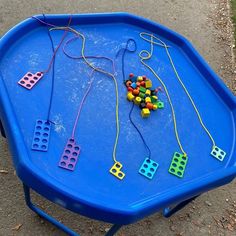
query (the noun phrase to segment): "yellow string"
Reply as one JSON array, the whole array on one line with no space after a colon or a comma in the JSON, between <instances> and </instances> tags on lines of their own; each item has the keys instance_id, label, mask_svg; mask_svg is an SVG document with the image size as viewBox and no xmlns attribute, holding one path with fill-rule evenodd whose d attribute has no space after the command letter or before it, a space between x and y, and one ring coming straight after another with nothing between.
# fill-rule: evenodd
<instances>
[{"instance_id":1,"label":"yellow string","mask_svg":"<svg viewBox=\"0 0 236 236\"><path fill-rule=\"evenodd\" d=\"M150 40L151 51L149 52L146 50L144 50L140 51L139 56L141 59L141 63L149 69L159 81L162 85L165 91L171 108L173 121L174 125L174 130L177 142L178 142L179 147L182 152L184 156L187 156L186 152L184 150L179 137L178 131L176 118L174 109L169 93L167 88L165 84L162 80L157 74L151 66L147 65L144 61L144 60L148 60L152 57L153 51L153 35L151 35L151 42ZM145 54L146 54L146 56L142 55ZM142 34L141 32L140 36L141 38L141 34Z\"/></svg>"},{"instance_id":2,"label":"yellow string","mask_svg":"<svg viewBox=\"0 0 236 236\"><path fill-rule=\"evenodd\" d=\"M215 143L214 139L211 134L210 132L205 125L203 121L196 105L190 94L185 86L178 73L172 58L168 49L168 46L160 39L155 36L148 33L142 32L141 34L140 32L140 37L146 41L148 42L152 42L150 40L144 37L144 35L148 36L152 38L154 38L160 42L162 43L154 42L151 43L157 45L162 46L165 48L167 56L168 56L170 62L176 76L179 82L184 90L190 101L196 113L200 123L202 127L205 131L209 137L211 139L213 148L215 147Z\"/></svg>"},{"instance_id":3,"label":"yellow string","mask_svg":"<svg viewBox=\"0 0 236 236\"><path fill-rule=\"evenodd\" d=\"M113 154L112 154L114 162L118 162L116 159L116 151L118 143L120 130L119 119L119 102L118 85L115 76L111 73L103 70L94 66L93 64L88 61L84 54L85 45L86 39L84 35L76 30L70 27L57 27L49 29L52 30L67 30L81 37L82 39L82 44L81 53L82 57L88 66L92 68L94 70L106 75L110 76L113 80L115 85L116 97L116 135L113 150Z\"/></svg>"}]
</instances>

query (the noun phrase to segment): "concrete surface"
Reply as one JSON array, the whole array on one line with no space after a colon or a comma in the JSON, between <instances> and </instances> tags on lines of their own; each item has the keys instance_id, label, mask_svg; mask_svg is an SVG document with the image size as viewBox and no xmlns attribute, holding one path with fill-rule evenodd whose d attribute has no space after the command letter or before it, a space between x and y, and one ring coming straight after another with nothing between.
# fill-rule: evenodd
<instances>
[{"instance_id":1,"label":"concrete surface","mask_svg":"<svg viewBox=\"0 0 236 236\"><path fill-rule=\"evenodd\" d=\"M161 1L155 0L136 1L126 0L112 1L106 0L86 1L78 0L56 1L58 0L42 1L34 0L30 1L24 0L0 0L0 33L3 34L12 26L31 15L42 13L68 13L91 12L122 11L126 11L140 15L161 23L183 34L193 42L195 46L213 68L222 78L231 89L235 91L235 77L236 73L233 54L232 27L229 17L229 5L227 0L165 0ZM190 205L170 219L165 219L158 213L137 223L123 228L117 235L122 235L148 235L152 236L163 235L177 236L186 235L196 236L207 235L236 235L236 182L202 195ZM0 232L0 236L16 235L25 236L55 235L59 236L64 234L48 223L41 219L33 213L25 206L21 184L15 175L7 145L6 140L0 138ZM51 213L64 223L72 227L82 235L103 235L111 225L81 217L62 209L47 202L35 195L34 198L45 210Z\"/></svg>"}]
</instances>

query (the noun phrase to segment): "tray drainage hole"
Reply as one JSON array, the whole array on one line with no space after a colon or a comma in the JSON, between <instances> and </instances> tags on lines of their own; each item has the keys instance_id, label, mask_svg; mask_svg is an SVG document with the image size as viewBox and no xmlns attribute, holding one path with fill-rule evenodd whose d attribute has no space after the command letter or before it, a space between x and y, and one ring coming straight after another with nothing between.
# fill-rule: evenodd
<instances>
[{"instance_id":1,"label":"tray drainage hole","mask_svg":"<svg viewBox=\"0 0 236 236\"><path fill-rule=\"evenodd\" d=\"M34 140L35 142L39 142L40 139L39 138L35 138Z\"/></svg>"},{"instance_id":2,"label":"tray drainage hole","mask_svg":"<svg viewBox=\"0 0 236 236\"><path fill-rule=\"evenodd\" d=\"M37 124L41 125L43 123L41 122L43 121L39 120L38 119Z\"/></svg>"},{"instance_id":3,"label":"tray drainage hole","mask_svg":"<svg viewBox=\"0 0 236 236\"><path fill-rule=\"evenodd\" d=\"M49 128L47 127L44 128L45 131L49 131Z\"/></svg>"},{"instance_id":4,"label":"tray drainage hole","mask_svg":"<svg viewBox=\"0 0 236 236\"><path fill-rule=\"evenodd\" d=\"M42 141L43 143L47 143L47 139L43 139Z\"/></svg>"},{"instance_id":5,"label":"tray drainage hole","mask_svg":"<svg viewBox=\"0 0 236 236\"><path fill-rule=\"evenodd\" d=\"M179 170L181 170L182 172L183 168L182 166L181 166L179 166Z\"/></svg>"},{"instance_id":6,"label":"tray drainage hole","mask_svg":"<svg viewBox=\"0 0 236 236\"><path fill-rule=\"evenodd\" d=\"M33 74L29 73L26 75L31 77L32 75Z\"/></svg>"},{"instance_id":7,"label":"tray drainage hole","mask_svg":"<svg viewBox=\"0 0 236 236\"><path fill-rule=\"evenodd\" d=\"M146 164L142 165L145 167L143 168L148 168L148 165Z\"/></svg>"},{"instance_id":8,"label":"tray drainage hole","mask_svg":"<svg viewBox=\"0 0 236 236\"><path fill-rule=\"evenodd\" d=\"M222 151L219 153L222 155L226 154Z\"/></svg>"},{"instance_id":9,"label":"tray drainage hole","mask_svg":"<svg viewBox=\"0 0 236 236\"><path fill-rule=\"evenodd\" d=\"M73 168L73 164L69 164L68 166L71 170Z\"/></svg>"},{"instance_id":10,"label":"tray drainage hole","mask_svg":"<svg viewBox=\"0 0 236 236\"><path fill-rule=\"evenodd\" d=\"M178 153L175 154L176 157L180 157L180 154Z\"/></svg>"},{"instance_id":11,"label":"tray drainage hole","mask_svg":"<svg viewBox=\"0 0 236 236\"><path fill-rule=\"evenodd\" d=\"M19 82L22 84L26 84L25 83L23 80Z\"/></svg>"},{"instance_id":12,"label":"tray drainage hole","mask_svg":"<svg viewBox=\"0 0 236 236\"><path fill-rule=\"evenodd\" d=\"M151 164L155 167L157 167L157 164L155 163Z\"/></svg>"},{"instance_id":13,"label":"tray drainage hole","mask_svg":"<svg viewBox=\"0 0 236 236\"><path fill-rule=\"evenodd\" d=\"M29 82L33 84L35 82L33 80L29 80L31 81Z\"/></svg>"},{"instance_id":14,"label":"tray drainage hole","mask_svg":"<svg viewBox=\"0 0 236 236\"><path fill-rule=\"evenodd\" d=\"M65 153L70 154L70 150L66 149L68 150L65 150Z\"/></svg>"},{"instance_id":15,"label":"tray drainage hole","mask_svg":"<svg viewBox=\"0 0 236 236\"><path fill-rule=\"evenodd\" d=\"M145 173L145 170L143 169L140 170L142 171L140 172Z\"/></svg>"},{"instance_id":16,"label":"tray drainage hole","mask_svg":"<svg viewBox=\"0 0 236 236\"><path fill-rule=\"evenodd\" d=\"M59 164L61 164L61 166L66 166L66 162L63 161Z\"/></svg>"},{"instance_id":17,"label":"tray drainage hole","mask_svg":"<svg viewBox=\"0 0 236 236\"><path fill-rule=\"evenodd\" d=\"M173 168L170 169L171 172L175 172L175 169Z\"/></svg>"},{"instance_id":18,"label":"tray drainage hole","mask_svg":"<svg viewBox=\"0 0 236 236\"><path fill-rule=\"evenodd\" d=\"M74 141L74 139L69 139L69 140L72 144Z\"/></svg>"},{"instance_id":19,"label":"tray drainage hole","mask_svg":"<svg viewBox=\"0 0 236 236\"><path fill-rule=\"evenodd\" d=\"M34 80L38 80L38 77L34 76L33 78Z\"/></svg>"},{"instance_id":20,"label":"tray drainage hole","mask_svg":"<svg viewBox=\"0 0 236 236\"><path fill-rule=\"evenodd\" d=\"M151 163L151 162L148 158L146 161L147 163Z\"/></svg>"},{"instance_id":21,"label":"tray drainage hole","mask_svg":"<svg viewBox=\"0 0 236 236\"><path fill-rule=\"evenodd\" d=\"M42 145L41 147L42 149L46 149L46 145Z\"/></svg>"},{"instance_id":22,"label":"tray drainage hole","mask_svg":"<svg viewBox=\"0 0 236 236\"><path fill-rule=\"evenodd\" d=\"M175 160L173 161L178 162L178 159L176 158L173 159Z\"/></svg>"},{"instance_id":23,"label":"tray drainage hole","mask_svg":"<svg viewBox=\"0 0 236 236\"><path fill-rule=\"evenodd\" d=\"M68 148L72 148L72 145L70 144L67 145Z\"/></svg>"},{"instance_id":24,"label":"tray drainage hole","mask_svg":"<svg viewBox=\"0 0 236 236\"><path fill-rule=\"evenodd\" d=\"M184 160L188 159L184 156L181 158Z\"/></svg>"},{"instance_id":25,"label":"tray drainage hole","mask_svg":"<svg viewBox=\"0 0 236 236\"><path fill-rule=\"evenodd\" d=\"M150 173L146 174L149 176L147 177L152 177L152 174Z\"/></svg>"},{"instance_id":26,"label":"tray drainage hole","mask_svg":"<svg viewBox=\"0 0 236 236\"><path fill-rule=\"evenodd\" d=\"M75 162L75 158L70 158L71 163L72 162Z\"/></svg>"},{"instance_id":27,"label":"tray drainage hole","mask_svg":"<svg viewBox=\"0 0 236 236\"><path fill-rule=\"evenodd\" d=\"M68 156L64 155L66 156L63 156L64 161L65 160L68 160Z\"/></svg>"},{"instance_id":28,"label":"tray drainage hole","mask_svg":"<svg viewBox=\"0 0 236 236\"><path fill-rule=\"evenodd\" d=\"M31 87L31 85L29 84L25 85L28 87Z\"/></svg>"},{"instance_id":29,"label":"tray drainage hole","mask_svg":"<svg viewBox=\"0 0 236 236\"><path fill-rule=\"evenodd\" d=\"M176 163L172 163L172 166L175 167L178 165Z\"/></svg>"},{"instance_id":30,"label":"tray drainage hole","mask_svg":"<svg viewBox=\"0 0 236 236\"><path fill-rule=\"evenodd\" d=\"M218 159L220 159L220 161L223 157L224 156L218 155Z\"/></svg>"},{"instance_id":31,"label":"tray drainage hole","mask_svg":"<svg viewBox=\"0 0 236 236\"><path fill-rule=\"evenodd\" d=\"M77 156L77 152L73 152L72 154L73 156Z\"/></svg>"},{"instance_id":32,"label":"tray drainage hole","mask_svg":"<svg viewBox=\"0 0 236 236\"><path fill-rule=\"evenodd\" d=\"M123 175L120 171L118 174L119 177L123 177Z\"/></svg>"},{"instance_id":33,"label":"tray drainage hole","mask_svg":"<svg viewBox=\"0 0 236 236\"><path fill-rule=\"evenodd\" d=\"M41 73L37 73L37 76L41 76Z\"/></svg>"},{"instance_id":34,"label":"tray drainage hole","mask_svg":"<svg viewBox=\"0 0 236 236\"><path fill-rule=\"evenodd\" d=\"M74 150L79 151L79 147L76 146L74 149Z\"/></svg>"},{"instance_id":35,"label":"tray drainage hole","mask_svg":"<svg viewBox=\"0 0 236 236\"><path fill-rule=\"evenodd\" d=\"M219 148L215 147L215 150L218 151L219 151Z\"/></svg>"},{"instance_id":36,"label":"tray drainage hole","mask_svg":"<svg viewBox=\"0 0 236 236\"><path fill-rule=\"evenodd\" d=\"M114 168L112 170L113 173L116 173L117 170Z\"/></svg>"},{"instance_id":37,"label":"tray drainage hole","mask_svg":"<svg viewBox=\"0 0 236 236\"><path fill-rule=\"evenodd\" d=\"M42 129L41 126L36 126L37 131L38 130L41 130Z\"/></svg>"},{"instance_id":38,"label":"tray drainage hole","mask_svg":"<svg viewBox=\"0 0 236 236\"><path fill-rule=\"evenodd\" d=\"M34 148L38 148L38 144L34 144L33 147Z\"/></svg>"},{"instance_id":39,"label":"tray drainage hole","mask_svg":"<svg viewBox=\"0 0 236 236\"><path fill-rule=\"evenodd\" d=\"M50 122L48 121L47 120L44 124L47 126L50 126Z\"/></svg>"},{"instance_id":40,"label":"tray drainage hole","mask_svg":"<svg viewBox=\"0 0 236 236\"><path fill-rule=\"evenodd\" d=\"M36 136L40 136L40 132L36 132L35 134Z\"/></svg>"},{"instance_id":41,"label":"tray drainage hole","mask_svg":"<svg viewBox=\"0 0 236 236\"><path fill-rule=\"evenodd\" d=\"M180 162L181 165L185 165L185 162L183 161Z\"/></svg>"},{"instance_id":42,"label":"tray drainage hole","mask_svg":"<svg viewBox=\"0 0 236 236\"><path fill-rule=\"evenodd\" d=\"M177 173L180 177L182 174L179 170Z\"/></svg>"},{"instance_id":43,"label":"tray drainage hole","mask_svg":"<svg viewBox=\"0 0 236 236\"><path fill-rule=\"evenodd\" d=\"M153 172L154 172L154 168L150 168L150 171Z\"/></svg>"},{"instance_id":44,"label":"tray drainage hole","mask_svg":"<svg viewBox=\"0 0 236 236\"><path fill-rule=\"evenodd\" d=\"M214 150L213 153L213 155L216 155L217 154Z\"/></svg>"},{"instance_id":45,"label":"tray drainage hole","mask_svg":"<svg viewBox=\"0 0 236 236\"><path fill-rule=\"evenodd\" d=\"M46 133L43 134L44 137L48 137L48 134Z\"/></svg>"},{"instance_id":46,"label":"tray drainage hole","mask_svg":"<svg viewBox=\"0 0 236 236\"><path fill-rule=\"evenodd\" d=\"M29 78L28 77L24 77L24 80L28 80Z\"/></svg>"}]
</instances>

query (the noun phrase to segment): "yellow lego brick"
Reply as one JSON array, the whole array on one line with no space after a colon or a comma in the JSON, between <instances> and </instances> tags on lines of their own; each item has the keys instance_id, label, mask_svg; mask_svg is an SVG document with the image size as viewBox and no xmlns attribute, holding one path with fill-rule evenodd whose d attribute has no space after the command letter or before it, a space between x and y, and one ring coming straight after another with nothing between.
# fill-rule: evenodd
<instances>
[{"instance_id":1,"label":"yellow lego brick","mask_svg":"<svg viewBox=\"0 0 236 236\"><path fill-rule=\"evenodd\" d=\"M142 76L138 76L137 79L138 82L144 81L143 80Z\"/></svg>"},{"instance_id":2,"label":"yellow lego brick","mask_svg":"<svg viewBox=\"0 0 236 236\"><path fill-rule=\"evenodd\" d=\"M135 97L134 102L137 106L138 105L140 104L142 100L141 97L137 97L139 96Z\"/></svg>"},{"instance_id":3,"label":"yellow lego brick","mask_svg":"<svg viewBox=\"0 0 236 236\"><path fill-rule=\"evenodd\" d=\"M132 93L128 92L127 95L127 99L130 101L132 101L134 98L135 97Z\"/></svg>"},{"instance_id":4,"label":"yellow lego brick","mask_svg":"<svg viewBox=\"0 0 236 236\"><path fill-rule=\"evenodd\" d=\"M150 110L147 108L143 108L141 111L141 115L144 119L145 118L150 116Z\"/></svg>"},{"instance_id":5,"label":"yellow lego brick","mask_svg":"<svg viewBox=\"0 0 236 236\"><path fill-rule=\"evenodd\" d=\"M146 80L145 83L145 87L147 88L151 88L152 86L152 81L150 80Z\"/></svg>"},{"instance_id":6,"label":"yellow lego brick","mask_svg":"<svg viewBox=\"0 0 236 236\"><path fill-rule=\"evenodd\" d=\"M110 172L110 173L119 179L122 180L125 176L124 172L121 171L122 165L120 162L115 162L113 166L111 167Z\"/></svg>"},{"instance_id":7,"label":"yellow lego brick","mask_svg":"<svg viewBox=\"0 0 236 236\"><path fill-rule=\"evenodd\" d=\"M154 104L153 106L153 110L157 110L158 108L158 106Z\"/></svg>"},{"instance_id":8,"label":"yellow lego brick","mask_svg":"<svg viewBox=\"0 0 236 236\"><path fill-rule=\"evenodd\" d=\"M146 103L151 103L151 98L150 97L146 97L145 100Z\"/></svg>"},{"instance_id":9,"label":"yellow lego brick","mask_svg":"<svg viewBox=\"0 0 236 236\"><path fill-rule=\"evenodd\" d=\"M148 88L145 93L146 95L150 96L151 94L151 92Z\"/></svg>"}]
</instances>

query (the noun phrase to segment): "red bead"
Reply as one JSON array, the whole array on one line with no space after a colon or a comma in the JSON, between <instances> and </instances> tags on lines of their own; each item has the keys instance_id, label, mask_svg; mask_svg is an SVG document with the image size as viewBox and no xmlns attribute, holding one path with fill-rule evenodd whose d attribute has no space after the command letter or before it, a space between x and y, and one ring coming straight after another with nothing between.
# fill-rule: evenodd
<instances>
[{"instance_id":1,"label":"red bead","mask_svg":"<svg viewBox=\"0 0 236 236\"><path fill-rule=\"evenodd\" d=\"M143 81L141 81L140 84L142 87L145 87L145 82Z\"/></svg>"},{"instance_id":2,"label":"red bead","mask_svg":"<svg viewBox=\"0 0 236 236\"><path fill-rule=\"evenodd\" d=\"M139 88L140 85L140 82L136 82L136 84Z\"/></svg>"},{"instance_id":3,"label":"red bead","mask_svg":"<svg viewBox=\"0 0 236 236\"><path fill-rule=\"evenodd\" d=\"M130 77L132 78L134 75L133 73L130 73L129 76Z\"/></svg>"},{"instance_id":4,"label":"red bead","mask_svg":"<svg viewBox=\"0 0 236 236\"><path fill-rule=\"evenodd\" d=\"M144 81L148 78L146 76L142 76Z\"/></svg>"},{"instance_id":5,"label":"red bead","mask_svg":"<svg viewBox=\"0 0 236 236\"><path fill-rule=\"evenodd\" d=\"M132 87L128 87L127 90L131 92L133 92L133 88Z\"/></svg>"}]
</instances>

